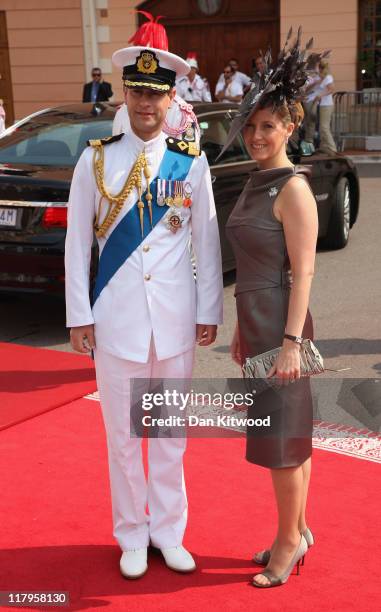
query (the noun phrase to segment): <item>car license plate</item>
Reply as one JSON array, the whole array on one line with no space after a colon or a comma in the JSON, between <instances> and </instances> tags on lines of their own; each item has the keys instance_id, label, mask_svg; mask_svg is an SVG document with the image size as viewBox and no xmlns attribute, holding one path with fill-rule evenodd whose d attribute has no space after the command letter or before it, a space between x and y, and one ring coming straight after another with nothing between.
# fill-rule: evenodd
<instances>
[{"instance_id":1,"label":"car license plate","mask_svg":"<svg viewBox=\"0 0 381 612\"><path fill-rule=\"evenodd\" d=\"M15 227L17 222L17 209L1 208L0 209L0 226Z\"/></svg>"}]
</instances>

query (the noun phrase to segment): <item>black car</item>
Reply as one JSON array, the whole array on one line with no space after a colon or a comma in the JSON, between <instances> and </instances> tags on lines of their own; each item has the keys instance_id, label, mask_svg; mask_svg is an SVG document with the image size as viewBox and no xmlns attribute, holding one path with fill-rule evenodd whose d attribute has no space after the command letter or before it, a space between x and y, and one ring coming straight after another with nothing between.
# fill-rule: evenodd
<instances>
[{"instance_id":1,"label":"black car","mask_svg":"<svg viewBox=\"0 0 381 612\"><path fill-rule=\"evenodd\" d=\"M41 111L15 124L0 139L0 290L16 290L62 292L64 283L64 264L63 259L68 195L73 169L88 140L111 135L116 105L109 103L69 105ZM221 238L224 272L235 268L232 252L224 231L226 221L251 171L256 167L246 151L242 138L238 137L217 163L215 161L221 149L238 105L215 103L194 105L202 133L201 145L207 156L211 171ZM290 144L289 154L294 164L305 163L312 167L311 185L318 204L319 224L319 236L329 248L343 248L347 243L350 230L357 218L359 206L359 184L356 168L350 160L342 156L330 157L315 154L305 159L301 156L298 145Z\"/></svg>"}]
</instances>

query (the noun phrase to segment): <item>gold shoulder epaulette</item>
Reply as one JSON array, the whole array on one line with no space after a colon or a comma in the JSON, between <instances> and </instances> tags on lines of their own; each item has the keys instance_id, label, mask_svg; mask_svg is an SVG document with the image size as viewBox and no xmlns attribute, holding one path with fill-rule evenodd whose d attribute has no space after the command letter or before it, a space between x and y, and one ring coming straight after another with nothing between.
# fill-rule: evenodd
<instances>
[{"instance_id":1,"label":"gold shoulder epaulette","mask_svg":"<svg viewBox=\"0 0 381 612\"><path fill-rule=\"evenodd\" d=\"M98 147L102 145L106 145L120 140L124 134L123 133L116 135L107 137L100 139L88 140L87 142L87 146Z\"/></svg>"},{"instance_id":2,"label":"gold shoulder epaulette","mask_svg":"<svg viewBox=\"0 0 381 612\"><path fill-rule=\"evenodd\" d=\"M192 156L200 156L200 150L196 142L177 139L172 137L166 139L167 146L170 150Z\"/></svg>"}]
</instances>

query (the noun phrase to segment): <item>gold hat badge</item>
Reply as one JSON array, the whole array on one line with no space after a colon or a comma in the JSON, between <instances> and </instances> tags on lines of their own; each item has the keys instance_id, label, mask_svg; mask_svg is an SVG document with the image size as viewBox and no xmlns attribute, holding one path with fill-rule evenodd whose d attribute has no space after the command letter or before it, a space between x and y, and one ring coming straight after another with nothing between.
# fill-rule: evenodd
<instances>
[{"instance_id":1,"label":"gold hat badge","mask_svg":"<svg viewBox=\"0 0 381 612\"><path fill-rule=\"evenodd\" d=\"M146 74L153 74L157 72L158 66L158 61L157 61L154 53L149 51L142 51L137 62L137 71Z\"/></svg>"}]
</instances>

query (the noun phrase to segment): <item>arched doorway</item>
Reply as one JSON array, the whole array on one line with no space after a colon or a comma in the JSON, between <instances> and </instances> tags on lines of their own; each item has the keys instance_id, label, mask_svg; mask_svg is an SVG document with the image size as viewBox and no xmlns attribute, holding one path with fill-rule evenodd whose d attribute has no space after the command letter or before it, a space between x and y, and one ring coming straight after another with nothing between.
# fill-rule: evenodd
<instances>
[{"instance_id":1,"label":"arched doorway","mask_svg":"<svg viewBox=\"0 0 381 612\"><path fill-rule=\"evenodd\" d=\"M238 58L240 70L252 76L252 61L261 48L264 52L270 43L275 55L279 49L280 0L262 0L254 3L247 0L175 0L149 0L140 4L137 8L148 11L155 15L164 15L162 22L167 30L169 42L169 50L183 57L190 51L196 51L201 74L209 80L212 92L226 61L232 57ZM145 17L139 14L139 24L145 21Z\"/></svg>"}]
</instances>

